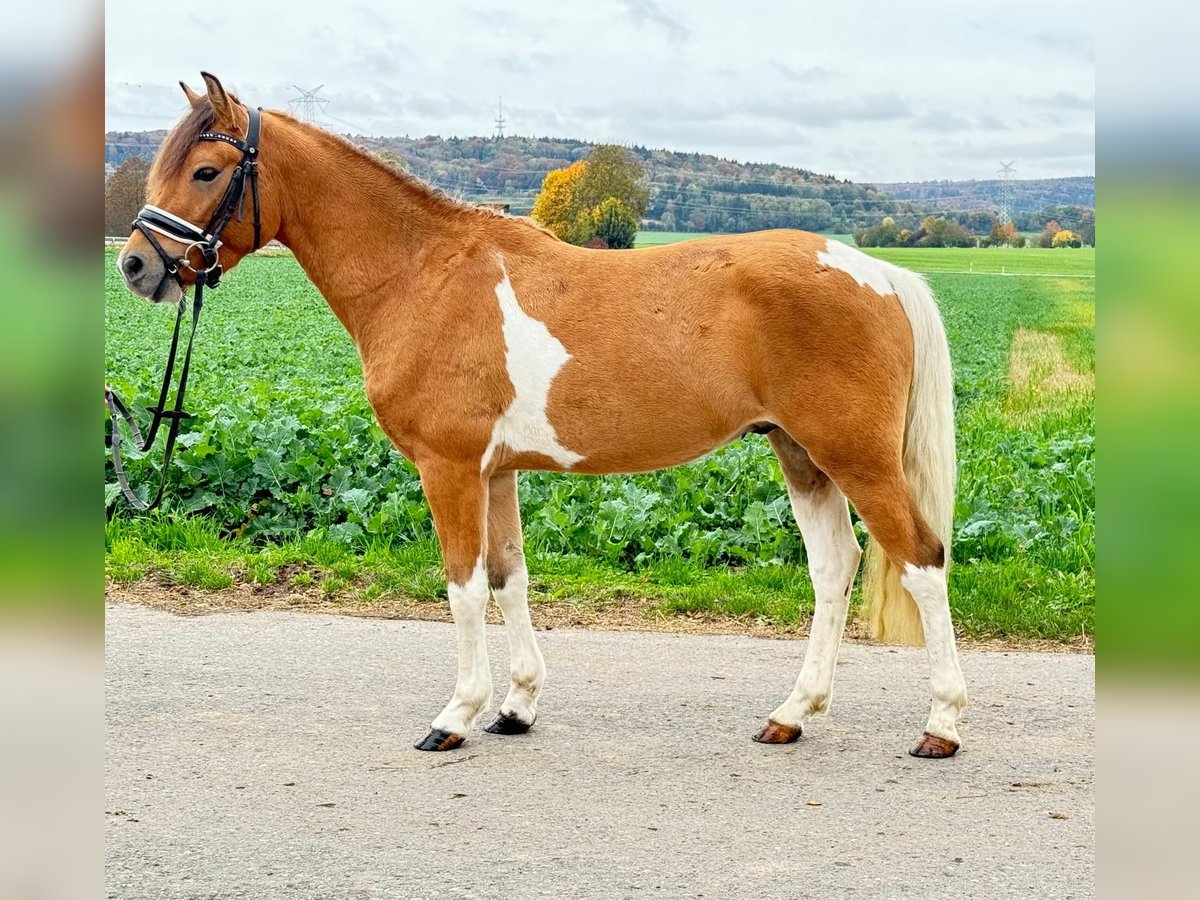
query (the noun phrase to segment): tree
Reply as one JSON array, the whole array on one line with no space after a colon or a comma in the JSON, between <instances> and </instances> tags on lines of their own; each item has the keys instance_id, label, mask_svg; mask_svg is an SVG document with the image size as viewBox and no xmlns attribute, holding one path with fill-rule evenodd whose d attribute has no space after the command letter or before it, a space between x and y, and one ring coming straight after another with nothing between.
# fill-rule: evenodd
<instances>
[{"instance_id":1,"label":"tree","mask_svg":"<svg viewBox=\"0 0 1200 900\"><path fill-rule=\"evenodd\" d=\"M1081 218L1077 231L1083 244L1095 246L1096 237L1095 234L1095 214L1093 210L1085 210Z\"/></svg>"},{"instance_id":2,"label":"tree","mask_svg":"<svg viewBox=\"0 0 1200 900\"><path fill-rule=\"evenodd\" d=\"M401 157L393 151L387 148L381 148L374 152L376 156L389 167L401 172L407 171L408 167L407 162Z\"/></svg>"},{"instance_id":3,"label":"tree","mask_svg":"<svg viewBox=\"0 0 1200 900\"><path fill-rule=\"evenodd\" d=\"M919 242L919 246L934 247L965 247L974 246L975 240L962 226L939 216L928 216L922 221L920 231L924 233Z\"/></svg>"},{"instance_id":4,"label":"tree","mask_svg":"<svg viewBox=\"0 0 1200 900\"><path fill-rule=\"evenodd\" d=\"M1014 224L1010 221L1003 224L997 224L992 227L989 240L993 246L1010 246L1014 247L1021 246L1023 242L1023 238L1017 231Z\"/></svg>"},{"instance_id":5,"label":"tree","mask_svg":"<svg viewBox=\"0 0 1200 900\"><path fill-rule=\"evenodd\" d=\"M611 247L631 247L641 218L648 205L649 193L643 182L643 166L632 154L614 145L602 145L595 148L586 160L578 161L566 168L552 171L546 175L532 211L532 217L564 241L582 246L598 235Z\"/></svg>"},{"instance_id":6,"label":"tree","mask_svg":"<svg viewBox=\"0 0 1200 900\"><path fill-rule=\"evenodd\" d=\"M1067 229L1062 229L1053 235L1051 246L1055 248L1062 248L1067 247L1078 248L1082 246L1082 242L1079 236Z\"/></svg>"},{"instance_id":7,"label":"tree","mask_svg":"<svg viewBox=\"0 0 1200 900\"><path fill-rule=\"evenodd\" d=\"M899 245L901 232L893 218L889 216L884 218L880 225L858 231L854 235L857 246L864 247L893 247Z\"/></svg>"},{"instance_id":8,"label":"tree","mask_svg":"<svg viewBox=\"0 0 1200 900\"><path fill-rule=\"evenodd\" d=\"M581 159L568 167L551 171L546 175L531 212L532 218L550 230L562 240L568 240L568 233L576 222L577 214L574 187L587 169L588 163Z\"/></svg>"},{"instance_id":9,"label":"tree","mask_svg":"<svg viewBox=\"0 0 1200 900\"><path fill-rule=\"evenodd\" d=\"M579 206L591 210L598 208L607 198L615 197L631 210L636 219L640 220L645 214L649 199L649 191L644 182L644 168L637 158L620 146L614 145L597 145L588 156L586 169L574 189Z\"/></svg>"},{"instance_id":10,"label":"tree","mask_svg":"<svg viewBox=\"0 0 1200 900\"><path fill-rule=\"evenodd\" d=\"M609 196L593 212L595 236L604 240L610 249L628 249L633 247L638 228L638 221L632 210L616 197Z\"/></svg>"},{"instance_id":11,"label":"tree","mask_svg":"<svg viewBox=\"0 0 1200 900\"><path fill-rule=\"evenodd\" d=\"M105 190L105 236L125 237L131 233L133 222L144 203L147 178L150 167L145 160L137 156L129 156L118 168L110 178Z\"/></svg>"},{"instance_id":12,"label":"tree","mask_svg":"<svg viewBox=\"0 0 1200 900\"><path fill-rule=\"evenodd\" d=\"M1044 248L1049 248L1053 246L1053 242L1054 236L1063 229L1056 220L1052 220L1046 223L1042 232L1037 239L1037 246Z\"/></svg>"}]
</instances>

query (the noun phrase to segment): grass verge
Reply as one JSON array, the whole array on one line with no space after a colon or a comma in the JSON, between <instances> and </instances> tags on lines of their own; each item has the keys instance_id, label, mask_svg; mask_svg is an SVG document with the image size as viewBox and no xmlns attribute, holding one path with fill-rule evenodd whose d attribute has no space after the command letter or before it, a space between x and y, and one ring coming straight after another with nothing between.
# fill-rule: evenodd
<instances>
[{"instance_id":1,"label":"grass verge","mask_svg":"<svg viewBox=\"0 0 1200 900\"><path fill-rule=\"evenodd\" d=\"M386 612L395 602L436 605L444 612L445 588L437 545L432 540L396 545L381 540L359 553L336 541L309 539L261 547L243 539L225 537L210 523L200 518L163 515L140 519L112 519L105 525L106 577L116 585L213 592L244 584L262 598L284 598L283 607L314 608L314 595L325 611ZM535 615L562 607L596 613L595 624L606 625L605 612L617 612L623 624L637 618L743 626L757 632L792 634L805 631L813 610L813 592L805 567L780 563L713 570L679 559L663 560L632 573L587 557L530 553L531 601ZM1094 629L1094 576L1009 561L972 561L952 568L951 593L956 622L962 636L978 640L1052 641L1085 646ZM852 598L852 618L860 603L857 587ZM186 599L174 605L186 612ZM852 626L851 636L863 634Z\"/></svg>"}]
</instances>

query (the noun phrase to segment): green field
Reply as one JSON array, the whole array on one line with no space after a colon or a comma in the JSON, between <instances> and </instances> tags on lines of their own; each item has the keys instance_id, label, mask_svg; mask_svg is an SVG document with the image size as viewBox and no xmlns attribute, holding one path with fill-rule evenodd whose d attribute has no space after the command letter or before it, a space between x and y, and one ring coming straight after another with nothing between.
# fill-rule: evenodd
<instances>
[{"instance_id":1,"label":"green field","mask_svg":"<svg viewBox=\"0 0 1200 900\"><path fill-rule=\"evenodd\" d=\"M925 273L946 273L1068 276L1090 278L1095 277L1095 248L1061 249L996 247L992 248L904 248L866 248L865 253ZM643 232L638 233L636 246L645 247L709 237L714 235L688 232ZM826 237L854 246L853 236L849 234L827 234Z\"/></svg>"},{"instance_id":2,"label":"green field","mask_svg":"<svg viewBox=\"0 0 1200 900\"><path fill-rule=\"evenodd\" d=\"M635 247L642 247L673 243L711 236L703 233L685 232L650 231L639 231L635 241Z\"/></svg>"},{"instance_id":3,"label":"green field","mask_svg":"<svg viewBox=\"0 0 1200 900\"><path fill-rule=\"evenodd\" d=\"M131 516L107 474L106 573L121 583L146 578L216 590L238 581L316 589L344 603L368 605L393 596L429 601L445 597L431 524L414 470L394 453L371 417L353 344L289 254L246 259L208 303L199 338L188 407L201 413L181 439L165 511L144 519ZM1094 632L1094 279L934 274L929 278L942 306L955 362L961 472L950 593L959 628L971 636L1070 640ZM802 625L813 609L800 541L776 464L763 437L752 437L688 466L630 478L522 474L522 501L536 602L595 606L634 597L653 615L728 616L785 628ZM106 263L106 379L139 406L151 400L174 313L127 295L108 256ZM1088 275L1095 253L1077 251L897 250L887 257L933 273L992 256L1028 260L1029 271L1071 259L1074 276ZM148 484L157 455L126 463L135 481Z\"/></svg>"},{"instance_id":4,"label":"green field","mask_svg":"<svg viewBox=\"0 0 1200 900\"><path fill-rule=\"evenodd\" d=\"M1088 247L1076 249L1014 248L992 248L870 248L863 251L870 255L925 273L955 272L1021 274L1095 278L1095 249Z\"/></svg>"},{"instance_id":5,"label":"green field","mask_svg":"<svg viewBox=\"0 0 1200 900\"><path fill-rule=\"evenodd\" d=\"M693 232L639 231L635 241L635 247L648 247L714 236L713 234ZM854 242L852 234L828 234L827 237L833 238L853 246Z\"/></svg>"}]
</instances>

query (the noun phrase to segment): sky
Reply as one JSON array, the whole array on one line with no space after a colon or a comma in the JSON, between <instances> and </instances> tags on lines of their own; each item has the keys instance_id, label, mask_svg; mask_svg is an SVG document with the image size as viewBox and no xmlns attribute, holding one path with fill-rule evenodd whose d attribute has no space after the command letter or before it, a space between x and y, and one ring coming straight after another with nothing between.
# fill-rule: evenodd
<instances>
[{"instance_id":1,"label":"sky","mask_svg":"<svg viewBox=\"0 0 1200 900\"><path fill-rule=\"evenodd\" d=\"M185 109L179 79L201 88L200 70L211 71L249 103L286 110L300 88L323 86L326 124L340 132L393 136L490 134L501 95L509 134L564 137L715 154L741 161L782 163L864 182L993 178L1001 163L1014 160L1018 179L1095 173L1095 45L1093 4L1004 3L989 6L939 0L815 3L762 0L737 4L715 0L470 0L414 3L214 0L167 8L158 0L115 0L106 4L106 130L169 128Z\"/></svg>"}]
</instances>

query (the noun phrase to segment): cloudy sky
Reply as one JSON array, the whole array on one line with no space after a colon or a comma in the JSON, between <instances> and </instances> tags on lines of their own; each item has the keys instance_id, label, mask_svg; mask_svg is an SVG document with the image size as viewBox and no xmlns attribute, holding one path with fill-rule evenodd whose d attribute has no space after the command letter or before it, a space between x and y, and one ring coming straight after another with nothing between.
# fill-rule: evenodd
<instances>
[{"instance_id":1,"label":"cloudy sky","mask_svg":"<svg viewBox=\"0 0 1200 900\"><path fill-rule=\"evenodd\" d=\"M213 1L164 7L162 0L122 0L106 4L106 128L132 130L168 127L182 112L181 78L200 87L199 71L206 68L258 106L285 108L301 87L324 85L325 121L336 130L382 135L489 135L500 94L510 133L580 138L713 153L744 161L779 162L864 181L992 178L1001 160L1015 159L1019 178L1094 174L1095 84L1093 5L1007 2L990 6L938 0L823 3L775 0L735 3L706 0L445 0L439 2Z\"/></svg>"}]
</instances>

